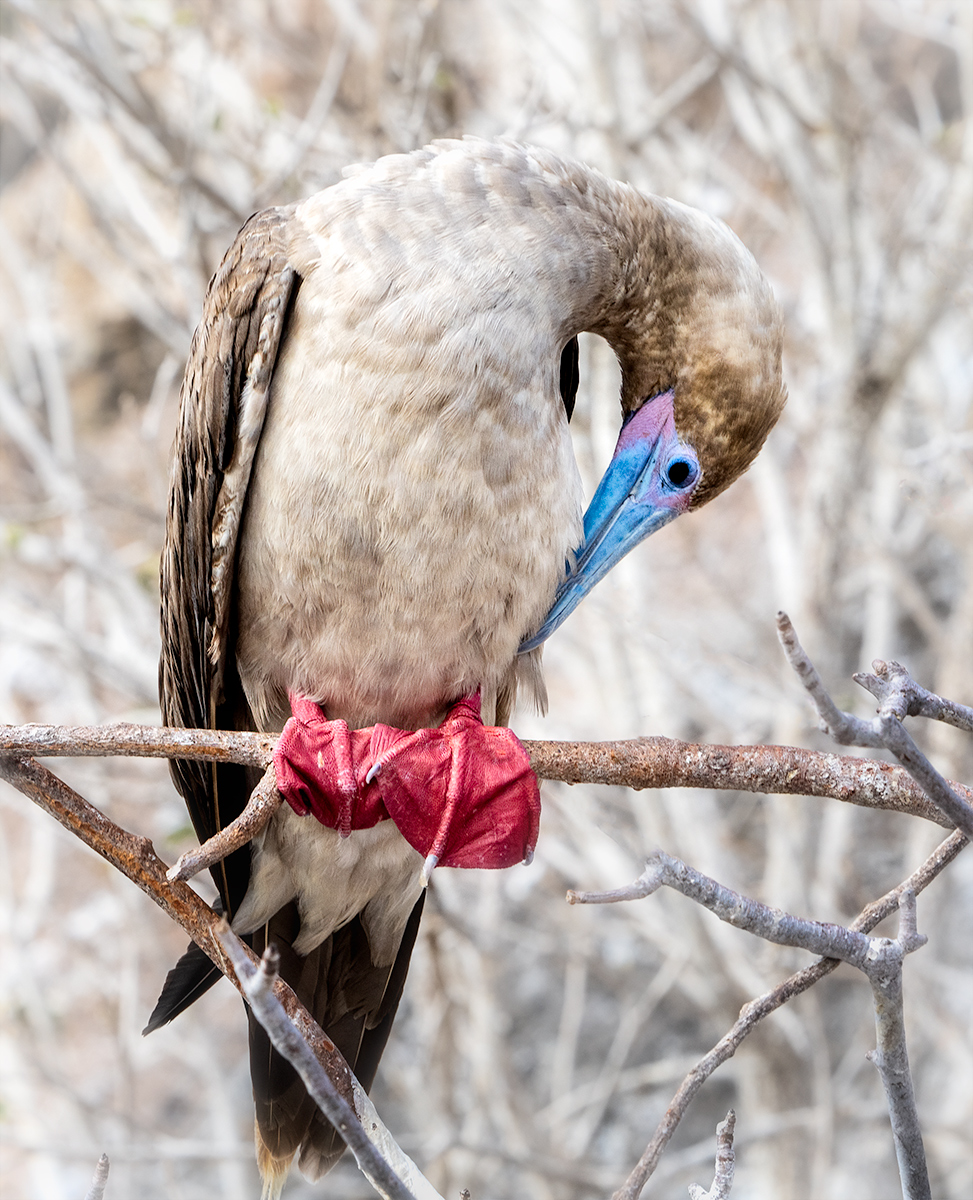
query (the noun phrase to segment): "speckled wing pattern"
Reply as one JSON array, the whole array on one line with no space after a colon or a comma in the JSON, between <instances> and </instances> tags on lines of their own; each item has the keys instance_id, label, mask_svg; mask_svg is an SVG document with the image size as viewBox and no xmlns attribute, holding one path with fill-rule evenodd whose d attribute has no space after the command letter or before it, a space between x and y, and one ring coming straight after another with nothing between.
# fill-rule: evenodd
<instances>
[{"instance_id":1,"label":"speckled wing pattern","mask_svg":"<svg viewBox=\"0 0 973 1200\"><path fill-rule=\"evenodd\" d=\"M161 618L160 697L164 724L182 727L253 728L233 664L230 619L234 554L250 470L263 422L274 363L298 278L287 260L284 227L291 210L273 209L254 215L241 230L210 283L184 378L170 485L166 536L161 565ZM174 782L185 800L200 842L237 816L255 782L252 771L233 764L219 766L174 760L169 763ZM169 974L144 1032L148 1033L173 1019L216 982L221 973L193 943ZM223 911L232 914L246 892L250 873L248 847L212 868Z\"/></svg>"},{"instance_id":2,"label":"speckled wing pattern","mask_svg":"<svg viewBox=\"0 0 973 1200\"><path fill-rule=\"evenodd\" d=\"M251 468L264 421L274 364L298 278L287 260L286 224L292 209L270 209L252 216L237 236L210 284L185 375L170 487L167 533L161 568L162 628L160 691L164 722L171 726L231 728L251 725L233 665L231 615L236 544ZM173 761L173 779L186 800L199 840L209 837L236 816L246 795L242 768L211 768L204 764ZM246 888L250 862L247 853L237 871L224 864L213 871L225 910L232 912Z\"/></svg>"}]
</instances>

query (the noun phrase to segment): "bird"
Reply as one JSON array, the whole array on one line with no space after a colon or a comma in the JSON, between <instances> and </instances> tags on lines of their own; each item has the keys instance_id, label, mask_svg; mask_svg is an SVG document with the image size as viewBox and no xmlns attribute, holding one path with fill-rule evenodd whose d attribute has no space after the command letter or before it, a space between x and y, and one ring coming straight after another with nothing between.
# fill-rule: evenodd
<instances>
[{"instance_id":1,"label":"bird","mask_svg":"<svg viewBox=\"0 0 973 1200\"><path fill-rule=\"evenodd\" d=\"M173 726L281 731L305 702L348 729L436 730L474 696L486 727L505 727L518 694L545 709L541 645L616 562L645 536L715 498L752 463L783 407L781 310L753 257L724 223L694 208L638 190L569 158L515 141L465 137L347 169L342 180L296 204L264 210L248 219L210 282L187 363L173 457L162 568L160 691L164 721ZM212 867L222 911L258 953L272 941L281 952L281 972L369 1088L387 1041L417 934L429 865L391 819L340 832L283 806L253 843ZM278 1197L293 1158L311 1180L331 1169L343 1144L251 1017L249 1046L264 1197ZM617 449L586 513L569 427L579 387L579 333L605 337L621 365L620 431ZM239 815L260 774L242 766L174 762L172 774L202 841ZM169 975L147 1031L171 1021L219 976L202 952L192 947Z\"/></svg>"}]
</instances>

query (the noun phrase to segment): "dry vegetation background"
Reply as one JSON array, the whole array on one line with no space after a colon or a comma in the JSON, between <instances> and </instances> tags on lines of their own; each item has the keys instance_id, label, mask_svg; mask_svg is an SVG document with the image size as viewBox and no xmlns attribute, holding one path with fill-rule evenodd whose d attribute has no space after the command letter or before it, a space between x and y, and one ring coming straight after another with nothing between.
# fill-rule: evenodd
<instances>
[{"instance_id":1,"label":"dry vegetation background","mask_svg":"<svg viewBox=\"0 0 973 1200\"><path fill-rule=\"evenodd\" d=\"M928 688L973 703L973 298L971 286L973 7L967 0L199 0L7 0L2 11L0 507L0 721L156 720L157 568L179 377L207 279L240 223L257 207L301 197L338 179L343 166L449 134L511 135L581 157L612 174L722 216L755 251L787 312L789 408L754 470L716 505L653 538L608 579L547 647L551 715L515 718L523 736L609 738L652 733L719 742L773 741L824 746L773 638L773 612L785 606L840 702L869 711L847 677L877 656L900 658ZM536 863L500 874L437 871L400 1017L374 1095L388 1123L446 1196L468 1186L476 1200L604 1198L630 1169L684 1071L731 1024L741 1004L808 960L806 954L754 941L669 892L617 909L567 908L563 890L628 882L656 844L730 885L799 914L843 922L914 869L943 833L908 817L852 809L833 801L686 791L635 793L548 785ZM138 891L6 787L0 796L0 1104L4 1196L77 1200L103 1149L113 1158L108 1198L255 1197L243 1010L225 983L174 1024L144 1041L139 1032L184 938ZM738 1109L738 1196L761 1200L891 1200L899 1190L880 1079L864 1057L874 1038L868 983L845 967L770 1021L703 1090L645 1196L675 1198L711 1172L714 1127L731 1102ZM911 1050L935 1196L963 1200L971 1194L973 855L965 855L918 902L929 944L905 966ZM162 762L60 761L53 767L127 828L147 833L170 862L192 839ZM588 339L574 432L589 490L609 457L617 430L616 371L605 344ZM971 783L973 756L955 729L920 730L939 768ZM347 1163L317 1189L294 1177L285 1197L366 1198L369 1188Z\"/></svg>"}]
</instances>

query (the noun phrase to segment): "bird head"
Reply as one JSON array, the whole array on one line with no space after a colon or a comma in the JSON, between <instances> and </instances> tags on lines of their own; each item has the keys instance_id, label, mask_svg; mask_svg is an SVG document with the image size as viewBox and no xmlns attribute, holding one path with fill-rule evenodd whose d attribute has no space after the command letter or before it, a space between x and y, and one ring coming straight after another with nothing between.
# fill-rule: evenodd
<instances>
[{"instance_id":1,"label":"bird head","mask_svg":"<svg viewBox=\"0 0 973 1200\"><path fill-rule=\"evenodd\" d=\"M542 627L521 645L522 654L537 647L560 625L599 580L637 544L681 514L701 507L719 494L750 466L783 408L786 393L781 379L782 319L773 294L750 253L725 225L695 209L625 189L625 216L619 223L619 271L613 295L591 328L611 342L621 364L623 424L614 454L584 517L584 537Z\"/></svg>"}]
</instances>

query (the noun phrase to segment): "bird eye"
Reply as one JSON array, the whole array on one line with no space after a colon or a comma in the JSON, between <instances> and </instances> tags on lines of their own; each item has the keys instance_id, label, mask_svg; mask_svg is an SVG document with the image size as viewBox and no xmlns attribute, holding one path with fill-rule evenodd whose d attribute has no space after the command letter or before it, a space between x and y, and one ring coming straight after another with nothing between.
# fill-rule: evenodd
<instances>
[{"instance_id":1,"label":"bird eye","mask_svg":"<svg viewBox=\"0 0 973 1200\"><path fill-rule=\"evenodd\" d=\"M681 489L693 482L696 475L695 464L684 459L675 459L668 467L666 474L668 482L673 486Z\"/></svg>"}]
</instances>

